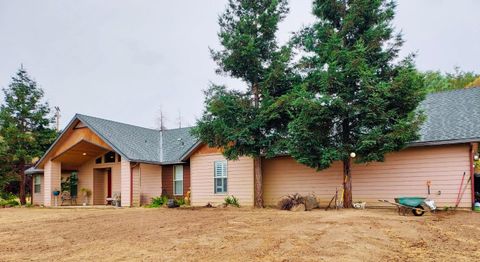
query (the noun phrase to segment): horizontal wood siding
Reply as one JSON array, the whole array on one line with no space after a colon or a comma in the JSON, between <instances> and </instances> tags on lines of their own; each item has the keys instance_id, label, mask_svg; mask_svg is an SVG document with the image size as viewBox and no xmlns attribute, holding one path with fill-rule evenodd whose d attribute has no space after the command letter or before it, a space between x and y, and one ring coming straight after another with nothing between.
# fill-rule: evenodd
<instances>
[{"instance_id":1,"label":"horizontal wood siding","mask_svg":"<svg viewBox=\"0 0 480 262\"><path fill-rule=\"evenodd\" d=\"M388 154L385 162L379 162L364 164L354 164L352 168L352 177L353 197L354 201L365 201L371 206L382 205L377 199L387 199L392 201L394 197L403 196L427 196L427 181L431 180L431 193L430 198L434 199L439 206L454 206L463 173L466 172L466 181L470 175L469 150L469 145L453 145L449 146L413 147L399 152ZM281 196L297 192L303 194L314 192L323 200L321 204L325 205L331 198L337 188L341 189L342 177L342 163L336 163L330 168L319 172L299 164L290 157L282 157L264 160L264 192L265 202L270 205L275 205ZM468 185L462 198L460 207L471 207L471 186Z\"/></svg>"},{"instance_id":2,"label":"horizontal wood siding","mask_svg":"<svg viewBox=\"0 0 480 262\"><path fill-rule=\"evenodd\" d=\"M228 195L232 195L238 198L241 205L246 206L253 206L254 183L253 170L253 159L246 157L241 157L239 160L227 162L228 181L228 194L214 194L214 162L220 160L226 160L221 153L212 153L209 151L202 151L207 153L204 154L197 152L192 155L190 160L191 178L191 199L192 205L198 206L202 206L210 202L211 203L216 205L224 202L224 198Z\"/></svg>"},{"instance_id":3,"label":"horizontal wood siding","mask_svg":"<svg viewBox=\"0 0 480 262\"><path fill-rule=\"evenodd\" d=\"M140 179L141 191L141 205L145 205L150 203L152 198L161 195L162 185L162 167L158 165L144 164L140 164L140 169L141 175Z\"/></svg>"},{"instance_id":4,"label":"horizontal wood siding","mask_svg":"<svg viewBox=\"0 0 480 262\"><path fill-rule=\"evenodd\" d=\"M164 190L168 196L173 196L173 165L162 166L162 190Z\"/></svg>"},{"instance_id":5,"label":"horizontal wood siding","mask_svg":"<svg viewBox=\"0 0 480 262\"><path fill-rule=\"evenodd\" d=\"M165 190L166 194L171 197L173 196L173 169L174 165L167 165L162 167L162 189ZM183 188L183 195L185 196L188 191L190 190L191 184L191 178L190 163L189 165L188 163L183 165L183 169L184 175L183 179L184 183Z\"/></svg>"},{"instance_id":6,"label":"horizontal wood siding","mask_svg":"<svg viewBox=\"0 0 480 262\"><path fill-rule=\"evenodd\" d=\"M44 188L45 190L44 176L39 174L37 174L33 176L32 183L32 189L33 195L32 199L33 205L43 205L44 203ZM35 176L41 177L40 178L40 191L39 193L35 193Z\"/></svg>"},{"instance_id":7,"label":"horizontal wood siding","mask_svg":"<svg viewBox=\"0 0 480 262\"><path fill-rule=\"evenodd\" d=\"M264 201L266 205L276 205L278 201L281 197L289 194L298 193L304 195L314 193L321 199L321 204L325 204L326 199L330 200L335 192L336 188L340 188L342 183L342 166L340 162L335 163L329 168L318 173L313 169L300 164L290 157L280 157L272 159L265 159L263 162L263 175Z\"/></svg>"},{"instance_id":8,"label":"horizontal wood siding","mask_svg":"<svg viewBox=\"0 0 480 262\"><path fill-rule=\"evenodd\" d=\"M93 204L96 205L104 205L106 202L106 192L105 187L107 182L106 181L106 174L105 170L101 170L95 169L93 175Z\"/></svg>"},{"instance_id":9,"label":"horizontal wood siding","mask_svg":"<svg viewBox=\"0 0 480 262\"><path fill-rule=\"evenodd\" d=\"M87 189L92 190L92 195L94 192L94 164L93 160L87 162L78 169L78 185L77 183L78 192L77 203L80 204L85 203L86 199L82 194L81 191L82 187ZM93 197L91 196L88 200L88 204L91 205L93 204Z\"/></svg>"}]
</instances>

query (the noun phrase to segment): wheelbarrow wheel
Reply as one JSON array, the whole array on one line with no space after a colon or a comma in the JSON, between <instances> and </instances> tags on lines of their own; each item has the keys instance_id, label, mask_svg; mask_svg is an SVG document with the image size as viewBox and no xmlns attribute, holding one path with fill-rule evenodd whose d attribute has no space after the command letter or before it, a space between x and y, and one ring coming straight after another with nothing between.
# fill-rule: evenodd
<instances>
[{"instance_id":1,"label":"wheelbarrow wheel","mask_svg":"<svg viewBox=\"0 0 480 262\"><path fill-rule=\"evenodd\" d=\"M420 205L418 206L414 209L412 209L412 214L413 212L414 216L421 216L425 213L424 208ZM420 209L422 210L419 210Z\"/></svg>"}]
</instances>

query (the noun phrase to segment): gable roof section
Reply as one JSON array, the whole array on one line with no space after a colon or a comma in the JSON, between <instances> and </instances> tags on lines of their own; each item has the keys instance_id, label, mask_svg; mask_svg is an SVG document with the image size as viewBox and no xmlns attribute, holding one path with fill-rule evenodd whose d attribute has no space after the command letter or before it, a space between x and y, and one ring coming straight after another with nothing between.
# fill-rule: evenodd
<instances>
[{"instance_id":1,"label":"gable roof section","mask_svg":"<svg viewBox=\"0 0 480 262\"><path fill-rule=\"evenodd\" d=\"M422 102L419 108L426 115L426 119L420 130L421 138L410 145L415 146L433 144L445 144L480 141L480 87L475 88L461 89L457 90L435 93L427 95L426 99Z\"/></svg>"},{"instance_id":2,"label":"gable roof section","mask_svg":"<svg viewBox=\"0 0 480 262\"><path fill-rule=\"evenodd\" d=\"M156 164L168 164L181 163L184 159L180 158L184 155L199 141L190 134L191 127L161 131L153 129L145 128L81 114L77 114L71 121L44 155L37 163L36 167L43 161L48 154L58 143L67 130L74 128L73 124L78 125L78 120L91 130L115 151L129 161Z\"/></svg>"},{"instance_id":3,"label":"gable roof section","mask_svg":"<svg viewBox=\"0 0 480 262\"><path fill-rule=\"evenodd\" d=\"M191 127L166 130L162 131L126 124L104 119L79 114L75 116L109 144L112 148L130 161L163 164L168 164L179 163L183 161L182 156L196 144L198 140L190 134Z\"/></svg>"},{"instance_id":4,"label":"gable roof section","mask_svg":"<svg viewBox=\"0 0 480 262\"><path fill-rule=\"evenodd\" d=\"M160 148L160 134L158 130L150 129L99 118L78 114L77 113L76 117L112 147L119 154L131 161L135 161L155 163L160 163L161 161L159 152Z\"/></svg>"}]
</instances>

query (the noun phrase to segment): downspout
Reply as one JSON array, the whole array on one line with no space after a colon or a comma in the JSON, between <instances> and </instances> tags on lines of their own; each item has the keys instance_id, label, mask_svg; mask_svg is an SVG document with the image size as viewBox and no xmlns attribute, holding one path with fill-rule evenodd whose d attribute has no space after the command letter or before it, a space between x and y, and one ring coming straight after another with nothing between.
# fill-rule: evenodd
<instances>
[{"instance_id":1,"label":"downspout","mask_svg":"<svg viewBox=\"0 0 480 262\"><path fill-rule=\"evenodd\" d=\"M478 149L478 144L474 143L471 143L470 146L470 165L471 183L471 195L472 209L474 208L475 200L475 174L474 165L475 167L474 160L475 154Z\"/></svg>"},{"instance_id":2,"label":"downspout","mask_svg":"<svg viewBox=\"0 0 480 262\"><path fill-rule=\"evenodd\" d=\"M133 169L139 165L139 163L135 163L134 165L131 165L130 172L130 207L133 207Z\"/></svg>"}]
</instances>

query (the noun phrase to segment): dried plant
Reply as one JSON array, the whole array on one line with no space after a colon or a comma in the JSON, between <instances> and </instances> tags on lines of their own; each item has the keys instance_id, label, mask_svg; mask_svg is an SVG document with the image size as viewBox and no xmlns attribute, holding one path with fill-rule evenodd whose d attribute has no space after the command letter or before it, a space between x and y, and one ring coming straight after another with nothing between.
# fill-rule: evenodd
<instances>
[{"instance_id":1,"label":"dried plant","mask_svg":"<svg viewBox=\"0 0 480 262\"><path fill-rule=\"evenodd\" d=\"M293 207L301 204L305 204L305 200L304 197L297 193L296 193L292 195L287 195L283 197L282 198L278 203L278 205L279 209L284 210L289 210Z\"/></svg>"}]
</instances>

